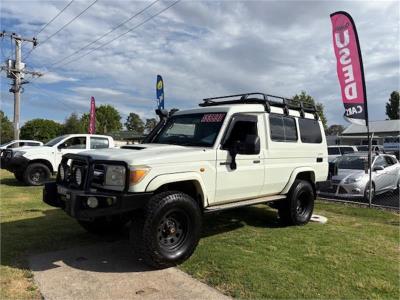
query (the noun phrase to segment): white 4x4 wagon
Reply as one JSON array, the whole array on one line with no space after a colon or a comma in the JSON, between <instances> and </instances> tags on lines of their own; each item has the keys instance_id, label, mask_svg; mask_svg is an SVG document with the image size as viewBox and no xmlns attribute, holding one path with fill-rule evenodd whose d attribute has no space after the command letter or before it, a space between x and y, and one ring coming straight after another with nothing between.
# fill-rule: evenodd
<instances>
[{"instance_id":1,"label":"white 4x4 wagon","mask_svg":"<svg viewBox=\"0 0 400 300\"><path fill-rule=\"evenodd\" d=\"M308 222L312 214L314 204L316 183L326 180L328 172L327 147L323 128L315 108L293 103L287 99L258 93L247 94L205 99L198 109L168 113L157 111L162 120L141 145L124 146L120 149L106 149L90 151L77 155L63 155L56 183L46 184L43 198L46 203L63 209L89 231L100 233L120 228L130 220L132 246L137 254L150 264L157 267L166 267L180 263L192 254L199 240L203 214L254 204L267 203L278 209L280 220L286 224L301 225ZM271 101L272 96L281 100Z\"/></svg>"}]
</instances>

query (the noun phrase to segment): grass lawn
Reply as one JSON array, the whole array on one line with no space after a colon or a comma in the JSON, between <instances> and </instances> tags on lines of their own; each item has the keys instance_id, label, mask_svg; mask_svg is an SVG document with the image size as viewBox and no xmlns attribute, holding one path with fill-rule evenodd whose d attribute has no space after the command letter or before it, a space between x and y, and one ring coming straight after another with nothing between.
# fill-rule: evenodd
<instances>
[{"instance_id":1,"label":"grass lawn","mask_svg":"<svg viewBox=\"0 0 400 300\"><path fill-rule=\"evenodd\" d=\"M400 266L399 225L399 215L395 213L331 203L317 202L316 212L329 218L327 225L311 223L302 227L281 227L277 222L275 211L265 206L250 207L206 217L203 237L194 255L180 267L191 275L229 295L240 298L386 298L399 299ZM61 211L41 203L42 188L19 186L11 174L1 170L0 200L1 230L1 264L0 269L1 299L15 299L40 298L40 294L32 280L32 275L27 266L27 255L81 245L94 243L100 239L83 231L74 220Z\"/></svg>"}]
</instances>

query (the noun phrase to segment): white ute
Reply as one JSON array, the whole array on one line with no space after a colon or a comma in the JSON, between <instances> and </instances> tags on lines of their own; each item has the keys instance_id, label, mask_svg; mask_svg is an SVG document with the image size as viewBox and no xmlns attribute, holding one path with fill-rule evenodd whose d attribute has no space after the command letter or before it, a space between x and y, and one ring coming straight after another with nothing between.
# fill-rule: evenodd
<instances>
[{"instance_id":1,"label":"white ute","mask_svg":"<svg viewBox=\"0 0 400 300\"><path fill-rule=\"evenodd\" d=\"M121 147L121 149L109 149L90 151L76 155L64 155L56 183L46 184L43 197L44 202L63 209L86 229L99 234L119 229L130 221L131 243L136 255L152 266L161 268L179 264L191 256L200 238L203 214L254 204L267 203L278 210L281 222L294 225L302 225L308 222L313 212L316 183L327 180L328 168L328 158L326 141L322 124L314 107L307 107L284 98L258 93L245 94L205 99L198 109L166 113L158 111L161 121L142 144Z\"/></svg>"},{"instance_id":2,"label":"white ute","mask_svg":"<svg viewBox=\"0 0 400 300\"><path fill-rule=\"evenodd\" d=\"M22 147L4 150L2 154L2 167L14 173L16 179L29 185L40 185L49 180L50 176L57 171L63 155L69 153L79 153L86 150L95 149L110 148L114 147L114 142L111 136L82 134L70 134L57 137L42 146L28 147Z\"/></svg>"}]
</instances>

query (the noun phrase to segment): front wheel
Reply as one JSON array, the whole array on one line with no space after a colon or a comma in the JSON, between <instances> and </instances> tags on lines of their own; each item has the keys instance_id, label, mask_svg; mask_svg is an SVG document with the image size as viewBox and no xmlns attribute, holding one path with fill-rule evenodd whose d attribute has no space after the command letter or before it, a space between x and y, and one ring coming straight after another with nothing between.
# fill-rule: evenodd
<instances>
[{"instance_id":1,"label":"front wheel","mask_svg":"<svg viewBox=\"0 0 400 300\"><path fill-rule=\"evenodd\" d=\"M286 201L283 201L278 209L279 218L282 223L286 225L303 225L308 223L312 215L314 206L314 192L310 182L302 180L295 180L287 197Z\"/></svg>"},{"instance_id":2,"label":"front wheel","mask_svg":"<svg viewBox=\"0 0 400 300\"><path fill-rule=\"evenodd\" d=\"M177 265L190 257L194 251L200 238L202 222L202 218L199 206L191 197L183 193L175 191L161 193L151 198L146 209L143 214L138 214L132 219L130 235L130 239L132 247L136 255L149 265L158 268L164 268Z\"/></svg>"},{"instance_id":3,"label":"front wheel","mask_svg":"<svg viewBox=\"0 0 400 300\"><path fill-rule=\"evenodd\" d=\"M24 182L28 185L34 186L38 186L42 185L47 181L48 181L51 175L51 171L50 170L45 164L39 163L32 163L27 166L23 175Z\"/></svg>"},{"instance_id":4,"label":"front wheel","mask_svg":"<svg viewBox=\"0 0 400 300\"><path fill-rule=\"evenodd\" d=\"M364 200L367 202L369 202L369 183L367 183L364 193ZM372 183L371 194L371 202L374 199L376 191L375 192L375 187L374 183Z\"/></svg>"}]
</instances>

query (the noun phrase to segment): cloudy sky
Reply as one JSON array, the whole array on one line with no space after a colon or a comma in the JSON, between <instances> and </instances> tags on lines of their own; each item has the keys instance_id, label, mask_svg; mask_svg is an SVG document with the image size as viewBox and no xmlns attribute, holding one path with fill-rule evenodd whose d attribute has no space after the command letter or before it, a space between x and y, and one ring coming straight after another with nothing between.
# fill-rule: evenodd
<instances>
[{"instance_id":1,"label":"cloudy sky","mask_svg":"<svg viewBox=\"0 0 400 300\"><path fill-rule=\"evenodd\" d=\"M400 1L198 1L182 0L145 24L139 25L170 5L174 1L155 1L111 0L76 0L37 36L40 44L24 61L29 69L39 70L46 75L24 86L21 116L23 122L33 118L50 118L61 122L72 112L82 113L89 111L89 97L94 95L98 104L112 104L119 110L124 120L129 112L136 112L144 118L154 116L156 74L163 75L165 83L166 107L189 108L197 105L202 98L227 94L257 91L289 97L304 90L325 106L325 111L329 124L345 124L339 86L336 74L336 63L332 46L331 27L329 14L338 10L345 10L352 15L357 25L363 56L371 121L385 119L385 105L391 92L399 89L399 43ZM32 37L68 4L70 0L45 1L33 0L1 0L1 30L16 32L24 36ZM13 96L8 91L10 82L2 73L1 78L1 108L12 120ZM1 60L5 59L12 55L9 37L1 41ZM131 20L95 43L91 43L129 18ZM54 34L94 2L96 2L80 16L58 33ZM83 50L58 64L54 64L85 46ZM27 43L23 48L23 56L27 55L32 46ZM147 10L133 18L141 10L151 4Z\"/></svg>"}]
</instances>

